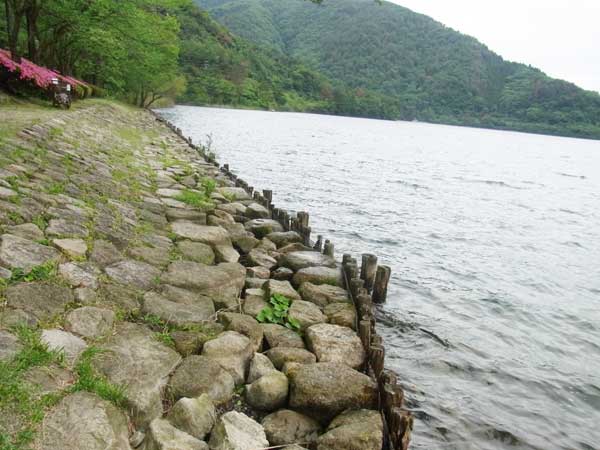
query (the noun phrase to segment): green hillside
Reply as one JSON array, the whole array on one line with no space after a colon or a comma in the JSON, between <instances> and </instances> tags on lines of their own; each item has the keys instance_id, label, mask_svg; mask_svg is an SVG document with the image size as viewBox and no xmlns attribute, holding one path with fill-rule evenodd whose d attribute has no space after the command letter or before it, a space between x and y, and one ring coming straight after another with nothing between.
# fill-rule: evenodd
<instances>
[{"instance_id":1,"label":"green hillside","mask_svg":"<svg viewBox=\"0 0 600 450\"><path fill-rule=\"evenodd\" d=\"M302 0L195 0L198 4L233 32L261 46L269 47L299 60L333 80L338 80L351 88L345 92L353 98L340 101L351 111L353 99L362 97L364 91L378 92L384 96L370 102L372 109L385 110L381 115L404 119L505 128L528 131L600 138L600 95L579 88L571 83L550 78L536 68L506 61L473 38L459 33L427 17L391 3L376 4L371 0L327 0L320 6Z\"/></svg>"}]
</instances>

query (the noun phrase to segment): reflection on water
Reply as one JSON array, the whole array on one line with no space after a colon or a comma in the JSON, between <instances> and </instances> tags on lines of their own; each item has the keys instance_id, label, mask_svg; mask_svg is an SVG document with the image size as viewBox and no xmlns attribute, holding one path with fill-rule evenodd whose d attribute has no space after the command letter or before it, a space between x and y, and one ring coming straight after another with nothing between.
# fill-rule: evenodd
<instances>
[{"instance_id":1,"label":"reflection on water","mask_svg":"<svg viewBox=\"0 0 600 450\"><path fill-rule=\"evenodd\" d=\"M454 127L301 114L257 112L189 107L178 107L161 111L197 142L211 135L220 162L228 162L236 173L255 187L274 189L274 203L288 209L310 211L313 231L333 239L338 253L372 251L393 268L388 303L380 310L380 331L386 342L388 365L400 374L410 407L417 417L412 448L469 450L526 449L600 449L600 184L600 142Z\"/></svg>"}]
</instances>

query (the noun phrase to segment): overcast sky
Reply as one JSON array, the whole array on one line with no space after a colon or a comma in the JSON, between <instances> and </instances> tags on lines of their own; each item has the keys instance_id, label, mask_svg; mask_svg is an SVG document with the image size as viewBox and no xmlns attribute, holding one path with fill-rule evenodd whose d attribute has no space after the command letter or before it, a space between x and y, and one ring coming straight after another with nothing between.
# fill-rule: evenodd
<instances>
[{"instance_id":1,"label":"overcast sky","mask_svg":"<svg viewBox=\"0 0 600 450\"><path fill-rule=\"evenodd\" d=\"M389 0L415 11L428 15L440 22L465 34L473 36L506 59L529 64L542 70L552 77L568 80L584 88L600 92L600 0Z\"/></svg>"}]
</instances>

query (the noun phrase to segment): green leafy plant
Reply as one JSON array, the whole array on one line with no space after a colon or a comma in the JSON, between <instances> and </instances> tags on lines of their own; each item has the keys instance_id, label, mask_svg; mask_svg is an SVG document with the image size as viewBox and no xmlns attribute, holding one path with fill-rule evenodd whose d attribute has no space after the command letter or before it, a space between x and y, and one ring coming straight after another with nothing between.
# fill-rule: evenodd
<instances>
[{"instance_id":1,"label":"green leafy plant","mask_svg":"<svg viewBox=\"0 0 600 450\"><path fill-rule=\"evenodd\" d=\"M257 320L262 323L270 323L282 325L299 333L301 327L299 322L296 319L289 317L289 311L291 300L280 294L273 294L269 300L270 306L265 307L256 317Z\"/></svg>"},{"instance_id":2,"label":"green leafy plant","mask_svg":"<svg viewBox=\"0 0 600 450\"><path fill-rule=\"evenodd\" d=\"M205 191L206 196L209 197L215 191L216 187L216 181L213 179L206 177L204 179L203 177L201 184Z\"/></svg>"},{"instance_id":3,"label":"green leafy plant","mask_svg":"<svg viewBox=\"0 0 600 450\"><path fill-rule=\"evenodd\" d=\"M187 189L182 191L182 193L176 196L175 199L182 202L198 208L204 208L209 207L213 205L209 198L206 194L191 190Z\"/></svg>"},{"instance_id":4,"label":"green leafy plant","mask_svg":"<svg viewBox=\"0 0 600 450\"><path fill-rule=\"evenodd\" d=\"M18 282L23 282L42 281L50 279L55 276L57 271L56 264L53 260L38 266L34 266L29 273L25 273L24 269L18 268L12 269L12 275L9 281L13 283Z\"/></svg>"}]
</instances>

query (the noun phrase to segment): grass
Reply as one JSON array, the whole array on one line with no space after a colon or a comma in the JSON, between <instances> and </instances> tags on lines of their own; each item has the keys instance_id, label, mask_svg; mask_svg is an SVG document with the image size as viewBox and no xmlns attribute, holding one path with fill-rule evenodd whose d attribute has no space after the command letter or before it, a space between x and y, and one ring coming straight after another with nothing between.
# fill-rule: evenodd
<instances>
[{"instance_id":1,"label":"grass","mask_svg":"<svg viewBox=\"0 0 600 450\"><path fill-rule=\"evenodd\" d=\"M32 268L28 274L22 268L16 268L12 269L12 275L9 281L11 283L23 282L44 281L54 278L57 273L57 265L53 260Z\"/></svg>"},{"instance_id":2,"label":"grass","mask_svg":"<svg viewBox=\"0 0 600 450\"><path fill-rule=\"evenodd\" d=\"M48 194L57 195L62 194L65 192L66 188L66 183L64 182L53 182L55 183L51 183L47 188L46 191Z\"/></svg>"},{"instance_id":3,"label":"grass","mask_svg":"<svg viewBox=\"0 0 600 450\"><path fill-rule=\"evenodd\" d=\"M185 188L180 195L175 196L175 200L177 200L197 208L206 208L214 206L210 199L206 194L190 190Z\"/></svg>"},{"instance_id":4,"label":"grass","mask_svg":"<svg viewBox=\"0 0 600 450\"><path fill-rule=\"evenodd\" d=\"M92 366L92 361L95 356L103 352L100 348L90 346L81 355L75 368L75 372L77 376L77 382L68 390L71 392L85 391L94 393L103 399L109 401L119 407L124 407L125 403L125 390L123 386L119 386L111 383L103 376L97 373Z\"/></svg>"},{"instance_id":5,"label":"grass","mask_svg":"<svg viewBox=\"0 0 600 450\"><path fill-rule=\"evenodd\" d=\"M43 419L46 409L54 405L62 396L54 394L40 396L36 395L35 388L25 381L25 373L29 368L54 364L63 365L63 353L49 350L46 345L41 342L39 332L24 327L16 328L16 333L23 348L13 359L7 362L0 362L0 415L15 423L19 429L10 433L4 430L0 430L0 450L15 450L23 448L33 440L36 427Z\"/></svg>"},{"instance_id":6,"label":"grass","mask_svg":"<svg viewBox=\"0 0 600 450\"><path fill-rule=\"evenodd\" d=\"M34 224L43 231L48 227L48 220L42 215L37 215L39 216L35 216L32 220L33 225Z\"/></svg>"}]
</instances>

